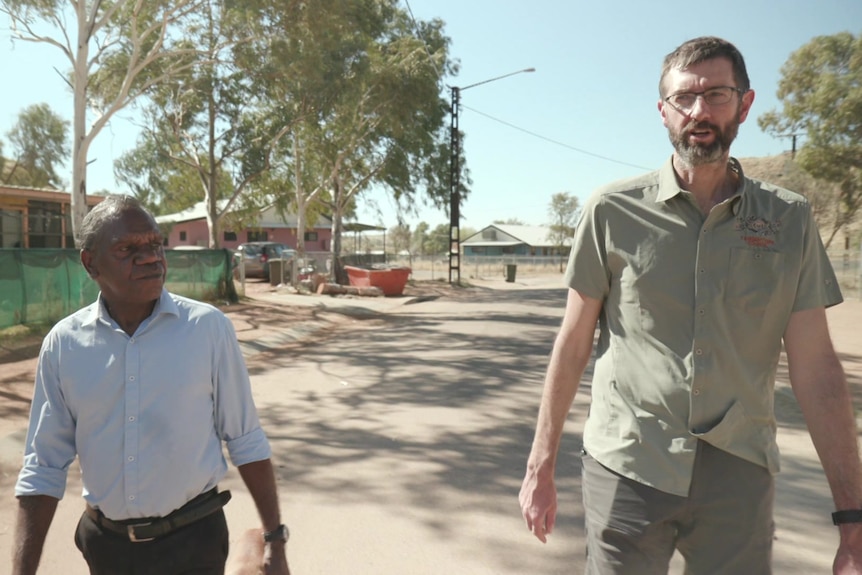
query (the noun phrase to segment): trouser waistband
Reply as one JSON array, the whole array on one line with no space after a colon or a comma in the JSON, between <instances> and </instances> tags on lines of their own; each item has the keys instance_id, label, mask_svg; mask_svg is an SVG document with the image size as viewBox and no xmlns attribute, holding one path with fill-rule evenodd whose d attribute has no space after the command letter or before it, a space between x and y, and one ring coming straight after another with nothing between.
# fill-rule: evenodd
<instances>
[{"instance_id":1,"label":"trouser waistband","mask_svg":"<svg viewBox=\"0 0 862 575\"><path fill-rule=\"evenodd\" d=\"M108 518L99 510L87 505L86 510L87 515L102 528L128 537L130 541L135 542L149 541L165 535L175 530L193 523L221 509L231 498L230 491L218 492L216 487L191 500L181 507L164 517L158 518L147 518L119 521L115 521Z\"/></svg>"}]
</instances>

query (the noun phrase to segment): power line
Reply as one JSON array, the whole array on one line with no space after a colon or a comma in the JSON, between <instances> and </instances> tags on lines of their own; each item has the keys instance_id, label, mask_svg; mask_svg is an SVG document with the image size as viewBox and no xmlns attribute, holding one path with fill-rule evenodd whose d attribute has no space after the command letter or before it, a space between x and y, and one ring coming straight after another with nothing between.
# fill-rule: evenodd
<instances>
[{"instance_id":1,"label":"power line","mask_svg":"<svg viewBox=\"0 0 862 575\"><path fill-rule=\"evenodd\" d=\"M537 138L562 147L579 153L614 163L647 171L654 169L619 160L584 150L525 129L462 104L462 107L494 121Z\"/></svg>"},{"instance_id":2,"label":"power line","mask_svg":"<svg viewBox=\"0 0 862 575\"><path fill-rule=\"evenodd\" d=\"M405 4L411 20L417 37L422 43L424 49L432 65L434 66L439 78L442 80L443 75L443 71L433 57L429 49L428 42L422 37L410 4L408 0L405 0Z\"/></svg>"},{"instance_id":3,"label":"power line","mask_svg":"<svg viewBox=\"0 0 862 575\"><path fill-rule=\"evenodd\" d=\"M461 105L461 107L467 109L492 120L537 138L573 151L586 155L621 165L635 168L646 171L649 171L653 169L608 157L581 149L539 134L494 117L467 106ZM414 15L409 0L405 0L405 4L416 34L418 38L422 42L430 61L435 67L442 79L442 72L430 52L427 42L422 38Z\"/></svg>"}]
</instances>

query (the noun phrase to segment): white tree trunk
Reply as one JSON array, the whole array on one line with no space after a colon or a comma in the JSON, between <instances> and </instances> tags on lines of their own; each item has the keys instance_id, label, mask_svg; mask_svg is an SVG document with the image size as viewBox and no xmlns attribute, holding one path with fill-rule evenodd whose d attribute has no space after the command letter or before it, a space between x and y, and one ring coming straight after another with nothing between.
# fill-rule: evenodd
<instances>
[{"instance_id":1,"label":"white tree trunk","mask_svg":"<svg viewBox=\"0 0 862 575\"><path fill-rule=\"evenodd\" d=\"M84 2L76 3L78 31L73 72L73 112L72 187L70 191L72 215L72 231L76 242L80 235L80 231L83 220L88 211L86 196L87 159L90 142L90 136L87 132L87 96L89 47L91 24L86 13L86 7Z\"/></svg>"}]
</instances>

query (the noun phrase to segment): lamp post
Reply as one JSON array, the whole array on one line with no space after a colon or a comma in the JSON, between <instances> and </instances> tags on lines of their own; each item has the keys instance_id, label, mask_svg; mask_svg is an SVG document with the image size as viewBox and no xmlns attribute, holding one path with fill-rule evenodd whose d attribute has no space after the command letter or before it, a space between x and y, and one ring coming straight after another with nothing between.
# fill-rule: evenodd
<instances>
[{"instance_id":1,"label":"lamp post","mask_svg":"<svg viewBox=\"0 0 862 575\"><path fill-rule=\"evenodd\" d=\"M527 68L462 87L451 86L451 109L450 146L451 150L450 163L450 231L449 254L449 284L460 283L460 205L461 201L460 184L461 171L460 166L461 140L459 126L460 93L464 90L522 73L534 72L536 68Z\"/></svg>"}]
</instances>

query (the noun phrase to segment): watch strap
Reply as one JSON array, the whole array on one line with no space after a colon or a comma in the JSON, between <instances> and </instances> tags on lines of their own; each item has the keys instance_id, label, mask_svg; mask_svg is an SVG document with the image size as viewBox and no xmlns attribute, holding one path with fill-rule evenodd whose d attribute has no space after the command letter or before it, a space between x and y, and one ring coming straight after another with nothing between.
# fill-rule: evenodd
<instances>
[{"instance_id":1,"label":"watch strap","mask_svg":"<svg viewBox=\"0 0 862 575\"><path fill-rule=\"evenodd\" d=\"M269 531L263 533L263 539L265 543L269 543L277 541L281 541L286 542L289 536L289 531L285 524L281 524L273 530Z\"/></svg>"},{"instance_id":2,"label":"watch strap","mask_svg":"<svg viewBox=\"0 0 862 575\"><path fill-rule=\"evenodd\" d=\"M833 524L838 525L848 523L862 523L862 509L853 509L849 510L840 510L832 513Z\"/></svg>"}]
</instances>

